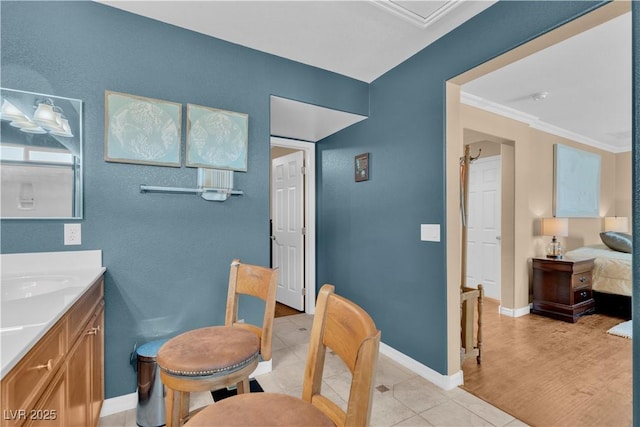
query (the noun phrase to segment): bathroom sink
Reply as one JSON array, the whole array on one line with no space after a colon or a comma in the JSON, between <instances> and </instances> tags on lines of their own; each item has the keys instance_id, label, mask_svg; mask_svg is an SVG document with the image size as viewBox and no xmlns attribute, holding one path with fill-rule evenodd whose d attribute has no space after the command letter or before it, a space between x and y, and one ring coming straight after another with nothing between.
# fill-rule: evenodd
<instances>
[{"instance_id":1,"label":"bathroom sink","mask_svg":"<svg viewBox=\"0 0 640 427\"><path fill-rule=\"evenodd\" d=\"M62 290L73 286L74 277L62 275L37 275L31 276L8 277L2 278L0 286L0 301L11 301L29 298Z\"/></svg>"}]
</instances>

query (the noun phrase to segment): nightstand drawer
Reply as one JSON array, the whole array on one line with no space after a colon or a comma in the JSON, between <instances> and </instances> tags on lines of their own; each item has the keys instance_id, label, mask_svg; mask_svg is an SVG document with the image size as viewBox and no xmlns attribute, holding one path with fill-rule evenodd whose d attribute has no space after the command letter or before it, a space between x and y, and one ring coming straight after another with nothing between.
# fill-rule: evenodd
<instances>
[{"instance_id":1,"label":"nightstand drawer","mask_svg":"<svg viewBox=\"0 0 640 427\"><path fill-rule=\"evenodd\" d=\"M574 292L573 303L574 304L578 304L585 301L590 300L592 297L592 293L591 289L579 289Z\"/></svg>"},{"instance_id":2,"label":"nightstand drawer","mask_svg":"<svg viewBox=\"0 0 640 427\"><path fill-rule=\"evenodd\" d=\"M577 289L587 287L591 287L592 283L592 277L591 272L583 272L585 273L580 273L572 275L572 288Z\"/></svg>"}]
</instances>

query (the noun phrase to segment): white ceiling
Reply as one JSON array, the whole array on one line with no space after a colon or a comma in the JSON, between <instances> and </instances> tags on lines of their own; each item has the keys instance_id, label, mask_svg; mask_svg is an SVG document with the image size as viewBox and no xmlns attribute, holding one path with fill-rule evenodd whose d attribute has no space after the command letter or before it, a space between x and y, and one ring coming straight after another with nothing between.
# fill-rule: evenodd
<instances>
[{"instance_id":1,"label":"white ceiling","mask_svg":"<svg viewBox=\"0 0 640 427\"><path fill-rule=\"evenodd\" d=\"M493 4L494 0L480 1L389 1L308 1L142 1L98 0L108 5L238 44L348 76L366 82L372 81L475 15ZM615 152L631 150L631 22L628 16L604 29L593 29L594 35L579 36L468 84L463 87L463 101L530 122L534 126ZM536 103L531 102L529 95L542 91L549 91L547 100ZM272 113L272 122L283 118ZM309 109L300 103L300 110ZM275 125L287 127L287 122Z\"/></svg>"},{"instance_id":2,"label":"white ceiling","mask_svg":"<svg viewBox=\"0 0 640 427\"><path fill-rule=\"evenodd\" d=\"M300 140L316 142L343 129L367 118L368 117L350 113L344 112L274 96L270 98L270 128L272 136L290 138Z\"/></svg>"},{"instance_id":3,"label":"white ceiling","mask_svg":"<svg viewBox=\"0 0 640 427\"><path fill-rule=\"evenodd\" d=\"M612 152L622 152L631 150L632 99L631 44L631 13L627 13L593 29L573 37L462 86L463 102L529 123L535 128L543 130ZM532 95L547 92L546 99L535 101Z\"/></svg>"}]
</instances>

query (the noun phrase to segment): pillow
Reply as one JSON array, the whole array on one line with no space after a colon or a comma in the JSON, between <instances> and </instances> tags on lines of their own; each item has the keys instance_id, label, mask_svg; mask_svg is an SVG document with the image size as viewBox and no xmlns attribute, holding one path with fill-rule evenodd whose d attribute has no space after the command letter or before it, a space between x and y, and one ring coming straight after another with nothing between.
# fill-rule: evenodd
<instances>
[{"instance_id":1,"label":"pillow","mask_svg":"<svg viewBox=\"0 0 640 427\"><path fill-rule=\"evenodd\" d=\"M615 251L627 253L632 253L632 236L626 233L609 231L600 233L600 236L603 243L611 249Z\"/></svg>"}]
</instances>

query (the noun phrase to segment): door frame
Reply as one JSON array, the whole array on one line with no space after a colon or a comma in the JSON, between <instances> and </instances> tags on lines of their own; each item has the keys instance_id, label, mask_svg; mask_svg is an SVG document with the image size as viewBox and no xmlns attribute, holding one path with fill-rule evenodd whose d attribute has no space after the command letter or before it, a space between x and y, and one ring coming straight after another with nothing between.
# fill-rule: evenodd
<instances>
[{"instance_id":1,"label":"door frame","mask_svg":"<svg viewBox=\"0 0 640 427\"><path fill-rule=\"evenodd\" d=\"M315 174L316 166L315 144L310 142L276 137L270 137L270 147L276 146L299 150L304 153L304 160L306 169L304 183L304 211L303 215L305 223L304 258L305 300L304 305L306 314L315 314L316 288L316 178ZM271 208L269 213L271 217Z\"/></svg>"},{"instance_id":2,"label":"door frame","mask_svg":"<svg viewBox=\"0 0 640 427\"><path fill-rule=\"evenodd\" d=\"M459 199L460 195L458 174L459 168L459 160L463 153L462 127L460 121L460 94L462 85L477 78L562 41L630 11L631 7L630 2L612 1L504 53L450 79L445 82L445 165L446 255L447 289L447 374L452 376L461 374L460 350L461 346L460 327L460 285L459 280L461 273L460 259L461 247L461 232ZM514 252L515 259L525 259L528 253L527 244L518 241L515 245ZM523 277L528 274L528 266L518 265L514 267L514 276ZM514 216L514 233L523 220L519 217L521 212L516 209ZM514 300L528 298L528 288L524 296L524 290L518 290L519 294L514 296Z\"/></svg>"}]
</instances>

